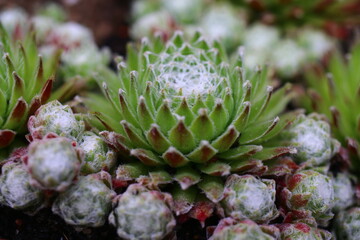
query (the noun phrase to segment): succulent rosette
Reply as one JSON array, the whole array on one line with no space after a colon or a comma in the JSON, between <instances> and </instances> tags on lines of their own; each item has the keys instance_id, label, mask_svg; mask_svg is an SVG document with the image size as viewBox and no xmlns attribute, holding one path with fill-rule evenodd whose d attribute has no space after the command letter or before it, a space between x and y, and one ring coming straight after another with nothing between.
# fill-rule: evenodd
<instances>
[{"instance_id":1,"label":"succulent rosette","mask_svg":"<svg viewBox=\"0 0 360 240\"><path fill-rule=\"evenodd\" d=\"M342 212L341 212L336 216L335 221L335 227L336 235L338 239L349 240L355 240L359 239L360 233L360 208L358 207L354 207Z\"/></svg>"},{"instance_id":2,"label":"succulent rosette","mask_svg":"<svg viewBox=\"0 0 360 240\"><path fill-rule=\"evenodd\" d=\"M83 150L84 154L84 162L82 166L82 172L93 173L98 172L102 170L107 170L107 171L111 170L114 166L116 162L116 154L110 149L102 138L96 134L89 131L85 131L81 136L78 141L78 146Z\"/></svg>"},{"instance_id":3,"label":"succulent rosette","mask_svg":"<svg viewBox=\"0 0 360 240\"><path fill-rule=\"evenodd\" d=\"M26 12L23 10L19 8L8 8L10 9L6 9L0 13L0 21L3 26L10 34L11 35L15 37L21 37L25 30L26 29L23 29L26 24L28 20L28 16Z\"/></svg>"},{"instance_id":4,"label":"succulent rosette","mask_svg":"<svg viewBox=\"0 0 360 240\"><path fill-rule=\"evenodd\" d=\"M62 68L62 74L65 79L70 79L76 77L83 77L92 78L92 76L100 66L106 66L110 61L110 53L109 49L105 48L101 49L98 48L95 43L91 42L89 43L85 43L68 51L63 52L62 57L62 61L64 65Z\"/></svg>"},{"instance_id":5,"label":"succulent rosette","mask_svg":"<svg viewBox=\"0 0 360 240\"><path fill-rule=\"evenodd\" d=\"M341 210L343 210L351 206L354 202L354 188L350 179L345 173L339 173L334 177L332 178L334 190L335 204L333 210L337 212Z\"/></svg>"},{"instance_id":6,"label":"succulent rosette","mask_svg":"<svg viewBox=\"0 0 360 240\"><path fill-rule=\"evenodd\" d=\"M283 189L281 194L286 203L287 208L290 210L310 212L320 225L327 225L328 221L335 215L331 211L335 203L334 196L334 189L331 178L325 175L315 171L311 170L302 170L288 177L286 183L286 188Z\"/></svg>"},{"instance_id":7,"label":"succulent rosette","mask_svg":"<svg viewBox=\"0 0 360 240\"><path fill-rule=\"evenodd\" d=\"M156 34L160 34L166 37L170 36L177 27L174 19L168 11L162 10L158 10L145 15L136 20L133 24L130 31L131 36L136 39L140 39L144 37L151 37Z\"/></svg>"},{"instance_id":8,"label":"succulent rosette","mask_svg":"<svg viewBox=\"0 0 360 240\"><path fill-rule=\"evenodd\" d=\"M259 179L251 175L245 175L241 176L234 174L228 177L224 187L224 198L222 201L222 205L224 208L226 214L236 219L249 219L256 222L266 223L280 215L275 204L275 196L276 192L275 187L275 181L268 179Z\"/></svg>"},{"instance_id":9,"label":"succulent rosette","mask_svg":"<svg viewBox=\"0 0 360 240\"><path fill-rule=\"evenodd\" d=\"M223 3L221 4L213 4L208 7L199 21L198 26L204 33L204 35L210 39L217 40L221 41L224 45L227 50L233 50L240 45L243 35L242 33L244 32L246 23L244 17L239 13L238 9L233 6Z\"/></svg>"},{"instance_id":10,"label":"succulent rosette","mask_svg":"<svg viewBox=\"0 0 360 240\"><path fill-rule=\"evenodd\" d=\"M92 43L93 39L93 37L92 33L89 29L82 25L75 22L69 22L62 24L52 31L50 35L48 37L48 43L54 44L56 46L66 51L71 49L76 48L84 44L91 43Z\"/></svg>"},{"instance_id":11,"label":"succulent rosette","mask_svg":"<svg viewBox=\"0 0 360 240\"><path fill-rule=\"evenodd\" d=\"M111 210L113 197L115 197L115 192L111 190L111 176L105 172L98 173L80 177L78 181L68 189L60 194L55 201L52 207L52 211L63 218L66 223L77 226L88 227L98 227L104 225L107 218Z\"/></svg>"},{"instance_id":12,"label":"succulent rosette","mask_svg":"<svg viewBox=\"0 0 360 240\"><path fill-rule=\"evenodd\" d=\"M278 239L279 235L279 230L275 227L268 226L262 225L258 225L254 222L250 220L236 221L231 218L223 218L215 229L213 235L208 240L245 240L249 239L266 240L273 240Z\"/></svg>"},{"instance_id":13,"label":"succulent rosette","mask_svg":"<svg viewBox=\"0 0 360 240\"><path fill-rule=\"evenodd\" d=\"M37 16L38 15L34 16L30 20L35 32L36 32L36 38L37 42L42 43L44 43L47 39L47 37L51 34L52 30L56 28L60 24L53 19L49 17L39 15Z\"/></svg>"},{"instance_id":14,"label":"succulent rosette","mask_svg":"<svg viewBox=\"0 0 360 240\"><path fill-rule=\"evenodd\" d=\"M266 85L266 70L260 70L247 74L241 67L241 57L234 63L228 63L224 50L217 40L211 45L198 32L190 42L185 42L181 33L177 32L170 41L165 44L158 38L152 43L144 39L138 51L129 46L127 62L119 62L119 77L109 71L103 71L99 78L105 98L97 95L89 95L85 102L108 130L100 133L112 147L125 157L131 155L150 168L157 167L163 168L167 166L175 169L174 178L184 190L197 183L207 196L215 202L221 200L222 184L221 176L225 176L232 172L248 172L260 174L267 169L261 162L281 155L295 152L293 147L272 146L266 147L264 143L268 142L296 117L296 113L292 112L278 117L290 98L285 89L274 92L272 87ZM201 181L206 175L211 175L206 181Z\"/></svg>"},{"instance_id":15,"label":"succulent rosette","mask_svg":"<svg viewBox=\"0 0 360 240\"><path fill-rule=\"evenodd\" d=\"M54 133L60 136L75 140L85 131L85 125L83 121L79 119L79 117L74 114L71 109L68 105L62 105L59 101L55 100L42 106L37 110L33 116L31 116L28 122L28 127L30 134L33 139L40 139L50 133Z\"/></svg>"},{"instance_id":16,"label":"succulent rosette","mask_svg":"<svg viewBox=\"0 0 360 240\"><path fill-rule=\"evenodd\" d=\"M26 133L26 123L30 115L34 113L37 109L49 99L53 82L52 76L55 72L58 56L53 55L44 62L39 55L32 35L28 33L20 43L8 35L10 34L0 25L0 39L1 45L0 52L2 59L0 63L0 149L8 146L14 139L17 133L22 134Z\"/></svg>"},{"instance_id":17,"label":"succulent rosette","mask_svg":"<svg viewBox=\"0 0 360 240\"><path fill-rule=\"evenodd\" d=\"M297 42L291 39L283 39L277 42L272 51L271 57L271 64L276 70L279 75L284 78L289 78L299 73L300 70L304 64L306 60L306 54L305 49L301 48Z\"/></svg>"},{"instance_id":18,"label":"succulent rosette","mask_svg":"<svg viewBox=\"0 0 360 240\"><path fill-rule=\"evenodd\" d=\"M280 33L278 29L274 27L269 26L262 24L254 24L247 29L244 36L243 45L245 49L245 54L244 65L252 69L259 65L263 65L270 61L271 54L274 44L275 46L279 40L280 42Z\"/></svg>"},{"instance_id":19,"label":"succulent rosette","mask_svg":"<svg viewBox=\"0 0 360 240\"><path fill-rule=\"evenodd\" d=\"M24 210L30 213L34 213L42 207L44 202L44 195L42 191L31 184L31 178L25 166L21 162L17 162L9 161L2 166L0 178L0 204L2 204L18 210Z\"/></svg>"},{"instance_id":20,"label":"succulent rosette","mask_svg":"<svg viewBox=\"0 0 360 240\"><path fill-rule=\"evenodd\" d=\"M161 3L164 9L165 9L174 17L176 21L183 23L189 23L193 22L199 18L201 14L205 4L203 0L185 0L181 1L173 0L161 0Z\"/></svg>"},{"instance_id":21,"label":"succulent rosette","mask_svg":"<svg viewBox=\"0 0 360 240\"><path fill-rule=\"evenodd\" d=\"M29 146L28 153L24 160L32 179L32 183L36 186L43 189L59 191L63 191L73 183L79 172L81 163L83 158L83 152L75 148L72 143L66 138L56 136L52 134L48 134L42 139L33 141Z\"/></svg>"},{"instance_id":22,"label":"succulent rosette","mask_svg":"<svg viewBox=\"0 0 360 240\"><path fill-rule=\"evenodd\" d=\"M159 9L161 5L161 1L159 0L137 0L133 2L131 8L131 15L134 19L138 19L144 16L145 15L155 11Z\"/></svg>"},{"instance_id":23,"label":"succulent rosette","mask_svg":"<svg viewBox=\"0 0 360 240\"><path fill-rule=\"evenodd\" d=\"M333 239L333 238L332 234L327 231L313 227L310 226L304 223L298 222L300 223L288 223L276 225L280 230L280 239L287 240L329 240Z\"/></svg>"},{"instance_id":24,"label":"succulent rosette","mask_svg":"<svg viewBox=\"0 0 360 240\"><path fill-rule=\"evenodd\" d=\"M133 240L137 239L142 240L148 239L159 240L163 239L172 232L176 224L176 222L171 210L172 200L170 195L156 191L150 191L141 185L137 184L133 184L128 187L125 193L118 196L114 201L114 206L109 218L109 222L116 227L118 235L122 238L128 240Z\"/></svg>"},{"instance_id":25,"label":"succulent rosette","mask_svg":"<svg viewBox=\"0 0 360 240\"><path fill-rule=\"evenodd\" d=\"M307 166L314 166L325 165L329 163L334 154L338 152L340 147L340 143L335 139L331 138L331 131L330 126L328 123L321 119L321 116L316 114L312 114L308 116L302 115L301 114L287 130L282 132L282 138L289 144L297 148L297 153L294 158L297 163L306 165Z\"/></svg>"},{"instance_id":26,"label":"succulent rosette","mask_svg":"<svg viewBox=\"0 0 360 240\"><path fill-rule=\"evenodd\" d=\"M327 35L323 32L319 30L308 28L302 30L298 33L299 37L298 41L301 46L307 51L307 55L310 60L315 60L320 59L325 56L325 54L329 52L330 50L334 48L335 44L335 42L331 37Z\"/></svg>"}]
</instances>

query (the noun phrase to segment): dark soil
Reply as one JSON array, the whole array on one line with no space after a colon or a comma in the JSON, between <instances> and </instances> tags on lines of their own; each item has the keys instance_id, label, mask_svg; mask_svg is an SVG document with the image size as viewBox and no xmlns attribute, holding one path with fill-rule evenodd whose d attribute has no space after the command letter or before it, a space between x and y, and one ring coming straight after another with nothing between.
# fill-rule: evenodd
<instances>
[{"instance_id":1,"label":"dark soil","mask_svg":"<svg viewBox=\"0 0 360 240\"><path fill-rule=\"evenodd\" d=\"M102 239L111 240L118 240L118 238L114 227L110 226L108 223L104 226L99 228L89 228L80 230L68 225L59 217L53 214L50 209L45 209L41 211L34 216L29 216L19 211L16 211L7 207L0 207L0 240L98 240ZM206 240L206 234L205 229L202 229L199 222L195 220L189 220L181 225L177 225L177 240ZM216 219L209 219L208 224L211 225L216 224Z\"/></svg>"}]
</instances>

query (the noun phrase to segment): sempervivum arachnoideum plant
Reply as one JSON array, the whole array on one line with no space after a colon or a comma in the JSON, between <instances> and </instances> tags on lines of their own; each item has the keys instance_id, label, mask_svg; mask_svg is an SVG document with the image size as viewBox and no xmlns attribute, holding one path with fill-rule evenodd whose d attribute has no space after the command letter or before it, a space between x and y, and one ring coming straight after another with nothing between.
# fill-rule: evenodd
<instances>
[{"instance_id":1,"label":"sempervivum arachnoideum plant","mask_svg":"<svg viewBox=\"0 0 360 240\"><path fill-rule=\"evenodd\" d=\"M43 139L34 141L29 145L28 154L22 159L27 167L32 179L34 185L42 189L59 191L63 191L72 184L78 175L83 158L83 153L79 148L75 148L76 143L66 138L56 136L52 133L48 133Z\"/></svg>"},{"instance_id":2,"label":"sempervivum arachnoideum plant","mask_svg":"<svg viewBox=\"0 0 360 240\"><path fill-rule=\"evenodd\" d=\"M331 233L327 232L327 231L310 226L305 223L298 222L300 223L287 223L278 225L276 226L280 229L280 233L281 239L288 240L310 240L308 239L315 240L328 240L333 239Z\"/></svg>"},{"instance_id":3,"label":"sempervivum arachnoideum plant","mask_svg":"<svg viewBox=\"0 0 360 240\"><path fill-rule=\"evenodd\" d=\"M330 126L323 118L323 117L317 114L312 114L308 116L301 115L296 119L290 127L281 133L281 138L290 145L296 147L298 153L294 156L294 160L299 164L306 166L314 166L325 165L329 163L331 158L338 152L340 147L340 143L335 139L331 137L331 133Z\"/></svg>"},{"instance_id":4,"label":"sempervivum arachnoideum plant","mask_svg":"<svg viewBox=\"0 0 360 240\"><path fill-rule=\"evenodd\" d=\"M129 240L133 240L137 239L142 240L148 239L157 240L163 239L171 234L174 229L176 222L172 212L172 197L168 194L155 191L151 191L139 184L132 184L127 188L126 192L116 197L114 201L114 206L109 218L109 222L116 227L118 235L124 239Z\"/></svg>"},{"instance_id":5,"label":"sempervivum arachnoideum plant","mask_svg":"<svg viewBox=\"0 0 360 240\"><path fill-rule=\"evenodd\" d=\"M358 207L354 207L347 210L345 210L341 212L336 216L334 225L334 229L338 238L338 239L351 240L355 240L359 239L360 233L360 208Z\"/></svg>"},{"instance_id":6,"label":"sempervivum arachnoideum plant","mask_svg":"<svg viewBox=\"0 0 360 240\"><path fill-rule=\"evenodd\" d=\"M245 240L249 239L266 240L272 240L279 239L279 231L276 227L272 226L262 225L258 225L254 222L250 220L237 221L231 218L223 218L220 222L214 231L212 236L208 240Z\"/></svg>"},{"instance_id":7,"label":"sempervivum arachnoideum plant","mask_svg":"<svg viewBox=\"0 0 360 240\"><path fill-rule=\"evenodd\" d=\"M135 157L150 169L158 167L163 168L172 167L174 173L173 177L184 190L197 183L211 201L217 202L221 200L223 188L221 176L225 176L232 172L247 172L260 174L267 169L261 162L280 155L294 152L294 148L278 146L266 147L262 145L280 132L294 117L296 113L289 113L281 118L277 117L290 98L284 88L274 93L272 87L267 86L266 71L260 70L246 74L241 67L241 56L236 62L228 63L224 50L216 40L211 46L198 32L191 41L185 42L181 33L177 32L170 41L165 44L159 39L151 43L144 39L138 51L129 46L127 62L119 62L119 77L111 72L105 72L99 77L105 97L92 95L85 101L90 109L95 112L98 118L109 130L101 133L110 145L119 151L122 155Z\"/></svg>"},{"instance_id":8,"label":"sempervivum arachnoideum plant","mask_svg":"<svg viewBox=\"0 0 360 240\"><path fill-rule=\"evenodd\" d=\"M18 42L11 38L4 28L0 25L0 53L2 58L0 62L0 148L6 147L13 141L16 134L18 133L22 134L26 133L26 123L29 116L35 112L38 107L49 99L53 82L53 77L57 64L58 55L54 55L43 62L41 57L38 54L33 35L28 33L22 42Z\"/></svg>"},{"instance_id":9,"label":"sempervivum arachnoideum plant","mask_svg":"<svg viewBox=\"0 0 360 240\"><path fill-rule=\"evenodd\" d=\"M116 155L113 150L109 149L105 141L101 137L94 133L89 131L85 131L80 137L78 141L79 147L83 150L84 154L84 161L81 170L84 173L95 173L103 170L107 171L111 171L114 166L116 162Z\"/></svg>"},{"instance_id":10,"label":"sempervivum arachnoideum plant","mask_svg":"<svg viewBox=\"0 0 360 240\"><path fill-rule=\"evenodd\" d=\"M16 209L25 211L31 214L35 212L44 206L44 195L42 191L31 184L31 177L26 168L21 161L8 161L3 165L1 169L0 182L0 204Z\"/></svg>"},{"instance_id":11,"label":"sempervivum arachnoideum plant","mask_svg":"<svg viewBox=\"0 0 360 240\"><path fill-rule=\"evenodd\" d=\"M332 178L333 185L334 189L334 194L335 204L333 208L333 211L338 212L347 208L353 205L355 199L354 192L355 194L354 186L353 186L349 176L345 173L337 173L337 175L333 177Z\"/></svg>"},{"instance_id":12,"label":"sempervivum arachnoideum plant","mask_svg":"<svg viewBox=\"0 0 360 240\"><path fill-rule=\"evenodd\" d=\"M77 114L76 116L68 105L63 105L56 100L54 100L42 106L36 111L34 115L30 117L28 123L27 123L30 134L29 137L31 139L41 139L49 133L54 133L62 137L68 138L75 141L82 135L85 130L85 125L84 123Z\"/></svg>"},{"instance_id":13,"label":"sempervivum arachnoideum plant","mask_svg":"<svg viewBox=\"0 0 360 240\"><path fill-rule=\"evenodd\" d=\"M115 192L111 190L111 176L106 172L103 171L98 173L80 177L77 182L64 192L59 195L53 204L52 211L62 217L68 224L85 227L98 227L104 225L112 206L112 200L115 196Z\"/></svg>"},{"instance_id":14,"label":"sempervivum arachnoideum plant","mask_svg":"<svg viewBox=\"0 0 360 240\"><path fill-rule=\"evenodd\" d=\"M317 223L313 216L312 216L310 212L293 211L287 214L284 219L283 223L274 225L280 230L280 239L289 240L305 239L318 240L328 240L333 239L333 235L329 232L323 229L319 228Z\"/></svg>"},{"instance_id":15,"label":"sempervivum arachnoideum plant","mask_svg":"<svg viewBox=\"0 0 360 240\"><path fill-rule=\"evenodd\" d=\"M281 193L283 199L288 210L293 211L307 212L313 216L320 225L327 225L328 221L333 218L334 215L331 211L335 203L334 194L334 187L331 178L323 174L313 170L300 170L286 179L286 188L283 189Z\"/></svg>"},{"instance_id":16,"label":"sempervivum arachnoideum plant","mask_svg":"<svg viewBox=\"0 0 360 240\"><path fill-rule=\"evenodd\" d=\"M222 204L227 215L237 219L250 219L257 222L266 223L277 217L279 213L275 204L275 196L276 192L275 187L275 181L268 179L259 179L251 175L245 175L241 176L234 174L227 178L224 188L224 199L222 200Z\"/></svg>"}]
</instances>

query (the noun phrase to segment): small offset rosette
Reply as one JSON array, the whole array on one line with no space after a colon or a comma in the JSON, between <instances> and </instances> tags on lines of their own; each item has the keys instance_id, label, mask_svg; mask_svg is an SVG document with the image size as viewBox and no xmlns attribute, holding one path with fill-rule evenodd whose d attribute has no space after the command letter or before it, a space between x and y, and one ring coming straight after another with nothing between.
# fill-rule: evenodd
<instances>
[{"instance_id":1,"label":"small offset rosette","mask_svg":"<svg viewBox=\"0 0 360 240\"><path fill-rule=\"evenodd\" d=\"M127 240L133 240L137 239L146 240L144 239L160 240L171 234L176 224L176 222L171 210L172 206L172 199L171 195L159 192L160 191L150 191L141 185L137 184L133 184L128 187L125 193L115 198L113 210L109 217L109 222L117 228L117 232L120 237Z\"/></svg>"},{"instance_id":2,"label":"small offset rosette","mask_svg":"<svg viewBox=\"0 0 360 240\"><path fill-rule=\"evenodd\" d=\"M79 181L64 192L59 195L52 207L52 211L63 218L67 224L84 227L98 227L104 225L112 207L112 200L116 194L111 188L111 176L103 170L102 172L85 176L79 178Z\"/></svg>"},{"instance_id":3,"label":"small offset rosette","mask_svg":"<svg viewBox=\"0 0 360 240\"><path fill-rule=\"evenodd\" d=\"M250 219L253 221L261 223L266 223L273 219L275 219L279 214L275 204L275 196L276 192L275 187L275 181L268 179L260 179L251 175L245 175L241 176L233 174L226 181L224 189L224 198L222 202L226 215L230 216L236 219Z\"/></svg>"},{"instance_id":4,"label":"small offset rosette","mask_svg":"<svg viewBox=\"0 0 360 240\"><path fill-rule=\"evenodd\" d=\"M48 134L41 140L33 141L29 146L28 154L23 159L27 167L32 179L32 183L39 188L47 190L63 191L71 185L77 177L78 175L83 157L83 152L78 148L74 147L75 143L66 138L60 137L53 134Z\"/></svg>"},{"instance_id":5,"label":"small offset rosette","mask_svg":"<svg viewBox=\"0 0 360 240\"><path fill-rule=\"evenodd\" d=\"M263 225L259 225L252 221L248 219L240 221L237 221L231 218L223 218L220 222L214 231L212 236L208 240L248 240L252 239L261 240L274 240L279 239L279 231L276 227L272 226Z\"/></svg>"},{"instance_id":6,"label":"small offset rosette","mask_svg":"<svg viewBox=\"0 0 360 240\"><path fill-rule=\"evenodd\" d=\"M60 136L75 140L84 132L85 128L84 122L78 119L69 106L63 105L56 100L43 105L36 112L34 116L31 116L28 122L28 127L31 139L40 139L44 137L49 133L54 133Z\"/></svg>"},{"instance_id":7,"label":"small offset rosette","mask_svg":"<svg viewBox=\"0 0 360 240\"><path fill-rule=\"evenodd\" d=\"M285 202L287 208L291 211L302 211L307 212L308 210L320 225L327 225L328 221L333 218L334 215L331 211L335 203L334 196L334 189L331 178L325 175L315 171L311 170L302 170L287 178L286 183L286 188L282 189L281 196Z\"/></svg>"},{"instance_id":8,"label":"small offset rosette","mask_svg":"<svg viewBox=\"0 0 360 240\"><path fill-rule=\"evenodd\" d=\"M31 178L24 165L20 162L15 162L11 161L6 163L2 166L0 178L0 204L2 204L18 210L24 210L30 213L34 213L38 210L43 207L44 203L44 197L43 192L39 189L33 186L30 182Z\"/></svg>"}]
</instances>

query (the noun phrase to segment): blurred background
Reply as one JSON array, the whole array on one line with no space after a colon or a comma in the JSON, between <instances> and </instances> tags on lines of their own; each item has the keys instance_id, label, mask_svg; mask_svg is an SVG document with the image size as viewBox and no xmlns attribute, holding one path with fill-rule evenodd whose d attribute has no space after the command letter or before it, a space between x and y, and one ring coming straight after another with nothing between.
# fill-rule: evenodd
<instances>
[{"instance_id":1,"label":"blurred background","mask_svg":"<svg viewBox=\"0 0 360 240\"><path fill-rule=\"evenodd\" d=\"M114 51L120 54L124 54L125 52L124 46L129 39L128 30L130 15L131 0L56 0L52 1L46 0L0 0L0 11L16 7L20 7L26 10L28 13L33 14L47 4L54 3L61 5L64 9L68 16L68 20L71 21L77 22L84 25L92 30L97 44L101 46L109 46Z\"/></svg>"}]
</instances>

